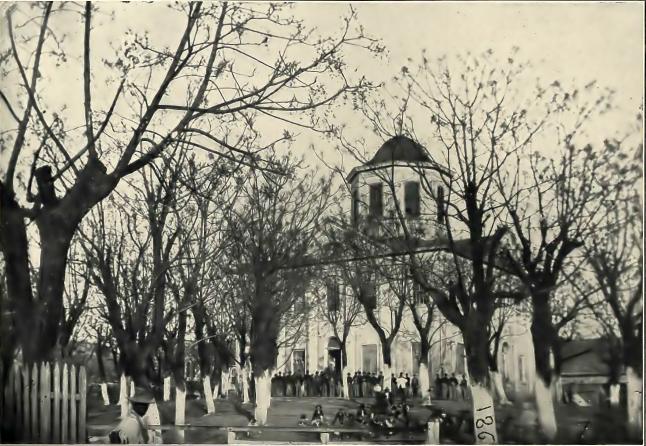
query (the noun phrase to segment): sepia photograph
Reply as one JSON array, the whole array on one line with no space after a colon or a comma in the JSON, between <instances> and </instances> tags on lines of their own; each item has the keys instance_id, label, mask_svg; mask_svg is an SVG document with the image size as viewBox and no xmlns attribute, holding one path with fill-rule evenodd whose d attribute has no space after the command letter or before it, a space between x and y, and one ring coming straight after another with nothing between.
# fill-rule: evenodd
<instances>
[{"instance_id":1,"label":"sepia photograph","mask_svg":"<svg viewBox=\"0 0 646 446\"><path fill-rule=\"evenodd\" d=\"M643 444L643 283L645 6L643 2L269 1L0 1L0 443L10 444Z\"/></svg>"}]
</instances>

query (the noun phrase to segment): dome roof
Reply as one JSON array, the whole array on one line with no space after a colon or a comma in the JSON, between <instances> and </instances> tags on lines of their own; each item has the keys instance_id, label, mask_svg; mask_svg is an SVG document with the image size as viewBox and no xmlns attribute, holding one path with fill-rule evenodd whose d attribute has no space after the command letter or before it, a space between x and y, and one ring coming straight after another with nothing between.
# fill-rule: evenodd
<instances>
[{"instance_id":1,"label":"dome roof","mask_svg":"<svg viewBox=\"0 0 646 446\"><path fill-rule=\"evenodd\" d=\"M371 160L365 164L371 165L394 161L413 162L431 162L425 150L420 144L409 138L401 134L390 139L383 144Z\"/></svg>"}]
</instances>

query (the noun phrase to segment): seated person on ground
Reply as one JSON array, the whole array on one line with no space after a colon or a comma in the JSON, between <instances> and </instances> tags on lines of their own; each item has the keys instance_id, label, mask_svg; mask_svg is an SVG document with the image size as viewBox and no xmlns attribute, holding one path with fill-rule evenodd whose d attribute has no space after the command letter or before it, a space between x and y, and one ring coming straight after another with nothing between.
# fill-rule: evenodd
<instances>
[{"instance_id":1,"label":"seated person on ground","mask_svg":"<svg viewBox=\"0 0 646 446\"><path fill-rule=\"evenodd\" d=\"M320 405L316 405L314 412L312 416L311 421L312 425L319 426L325 422L325 418L322 410L322 406Z\"/></svg>"},{"instance_id":2,"label":"seated person on ground","mask_svg":"<svg viewBox=\"0 0 646 446\"><path fill-rule=\"evenodd\" d=\"M337 412L332 422L333 426L338 420L339 424L344 425L346 421L347 415L344 409L340 408Z\"/></svg>"},{"instance_id":3,"label":"seated person on ground","mask_svg":"<svg viewBox=\"0 0 646 446\"><path fill-rule=\"evenodd\" d=\"M109 437L110 443L135 444L156 444L161 443L161 438L155 430L149 428L148 423L144 420L144 416L148 410L150 405L155 402L153 395L145 389L138 388L133 396L129 398L131 405L129 412L119 423L115 429L109 433Z\"/></svg>"},{"instance_id":4,"label":"seated person on ground","mask_svg":"<svg viewBox=\"0 0 646 446\"><path fill-rule=\"evenodd\" d=\"M360 423L365 424L368 420L368 414L366 409L365 404L361 403L359 407L355 416L355 420Z\"/></svg>"},{"instance_id":5,"label":"seated person on ground","mask_svg":"<svg viewBox=\"0 0 646 446\"><path fill-rule=\"evenodd\" d=\"M299 419L298 424L300 426L305 426L308 424L308 420L306 414L301 414Z\"/></svg>"}]
</instances>

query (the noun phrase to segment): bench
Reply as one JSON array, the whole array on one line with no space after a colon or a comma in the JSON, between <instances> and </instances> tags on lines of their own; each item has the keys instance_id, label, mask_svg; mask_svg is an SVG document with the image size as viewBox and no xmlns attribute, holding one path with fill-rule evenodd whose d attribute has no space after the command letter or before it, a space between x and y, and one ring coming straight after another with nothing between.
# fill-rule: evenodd
<instances>
[{"instance_id":1,"label":"bench","mask_svg":"<svg viewBox=\"0 0 646 446\"><path fill-rule=\"evenodd\" d=\"M298 426L290 427L268 426L245 426L243 427L230 427L226 428L227 432L227 443L232 444L236 442L236 434L240 432L259 432L263 431L282 432L309 433L319 433L321 444L328 444L331 433L340 434L346 433L359 434L367 434L372 435L372 432L366 429L339 427L306 427Z\"/></svg>"}]
</instances>

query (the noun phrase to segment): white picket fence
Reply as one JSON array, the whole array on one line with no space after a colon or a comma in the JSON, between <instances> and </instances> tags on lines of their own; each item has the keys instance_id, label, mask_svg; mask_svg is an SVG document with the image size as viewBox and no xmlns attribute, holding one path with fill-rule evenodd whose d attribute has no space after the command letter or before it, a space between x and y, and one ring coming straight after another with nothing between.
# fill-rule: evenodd
<instances>
[{"instance_id":1,"label":"white picket fence","mask_svg":"<svg viewBox=\"0 0 646 446\"><path fill-rule=\"evenodd\" d=\"M0 417L3 436L2 441L50 443L85 443L87 439L86 427L87 407L87 379L85 367L58 363L46 363L27 365L15 362L9 370L3 370L0 364L0 377L5 384L4 388L0 395Z\"/></svg>"}]
</instances>

